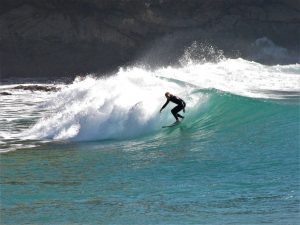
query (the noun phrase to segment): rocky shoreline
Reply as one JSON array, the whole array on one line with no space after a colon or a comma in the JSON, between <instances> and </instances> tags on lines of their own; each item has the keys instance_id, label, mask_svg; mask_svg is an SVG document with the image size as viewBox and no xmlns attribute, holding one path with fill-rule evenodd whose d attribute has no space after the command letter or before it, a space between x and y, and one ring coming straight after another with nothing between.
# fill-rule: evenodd
<instances>
[{"instance_id":1,"label":"rocky shoreline","mask_svg":"<svg viewBox=\"0 0 300 225\"><path fill-rule=\"evenodd\" d=\"M223 51L225 56L234 57L241 57L269 64L278 63L282 64L299 62L300 56L300 2L291 0L215 0L211 1L197 0L121 0L117 1L101 0L81 0L63 1L31 0L3 0L0 4L0 58L1 62L0 77L39 77L43 76L54 77L70 76L89 73L106 73L122 66L137 62L143 62L155 65L176 63L186 47L194 41L205 43Z\"/></svg>"}]
</instances>

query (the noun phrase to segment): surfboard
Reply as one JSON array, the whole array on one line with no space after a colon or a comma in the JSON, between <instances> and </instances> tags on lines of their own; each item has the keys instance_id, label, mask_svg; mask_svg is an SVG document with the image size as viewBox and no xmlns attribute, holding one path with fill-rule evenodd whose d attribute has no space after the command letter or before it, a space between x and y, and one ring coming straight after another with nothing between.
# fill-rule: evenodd
<instances>
[{"instance_id":1,"label":"surfboard","mask_svg":"<svg viewBox=\"0 0 300 225\"><path fill-rule=\"evenodd\" d=\"M166 128L173 127L180 124L180 122L174 122L174 123L170 125L162 126L162 128Z\"/></svg>"}]
</instances>

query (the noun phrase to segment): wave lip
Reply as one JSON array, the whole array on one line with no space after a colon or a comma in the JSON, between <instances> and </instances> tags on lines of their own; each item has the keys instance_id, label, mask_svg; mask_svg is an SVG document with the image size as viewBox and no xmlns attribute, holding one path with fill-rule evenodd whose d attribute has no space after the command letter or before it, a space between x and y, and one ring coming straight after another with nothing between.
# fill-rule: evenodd
<instances>
[{"instance_id":1,"label":"wave lip","mask_svg":"<svg viewBox=\"0 0 300 225\"><path fill-rule=\"evenodd\" d=\"M166 100L163 94L167 91L179 96L187 102L187 110L185 124L196 129L205 129L218 122L209 120L214 114L214 110L209 111L209 105L214 105L215 96L223 96L229 93L238 96L243 96L249 99L284 100L299 99L300 65L278 66L266 66L241 59L223 59L216 63L206 62L202 63L190 61L180 67L166 67L151 71L145 69L141 67L133 67L119 70L115 75L100 79L89 76L76 80L70 85L58 86L62 89L57 92L53 92L40 104L46 93L38 92L22 94L15 96L4 96L3 98L18 98L21 103L23 98L40 100L37 105L31 113L40 113L40 118L30 127L17 134L17 131L11 131L11 138L43 140L66 140L77 141L138 138L145 135L161 133L161 126L170 124L175 120L170 112L172 103L159 115L159 110ZM229 109L222 99L216 110ZM12 105L5 108L11 111ZM205 126L197 126L205 122ZM192 123L199 120L199 124ZM223 117L217 114L217 118ZM240 100L232 97L231 99Z\"/></svg>"},{"instance_id":2,"label":"wave lip","mask_svg":"<svg viewBox=\"0 0 300 225\"><path fill-rule=\"evenodd\" d=\"M159 114L159 110L165 99L163 93L171 89L177 93L185 93L184 88L174 83L163 80L156 77L150 72L137 68L126 70L120 70L119 73L106 79L96 79L89 76L83 80L77 80L72 84L58 93L55 98L47 103L48 109L52 111L51 116L42 118L30 129L23 133L25 137L31 139L51 139L60 140L64 139L81 140L92 140L121 139L142 136L151 133L160 129L162 125L162 121L171 121L171 117L170 113Z\"/></svg>"}]
</instances>

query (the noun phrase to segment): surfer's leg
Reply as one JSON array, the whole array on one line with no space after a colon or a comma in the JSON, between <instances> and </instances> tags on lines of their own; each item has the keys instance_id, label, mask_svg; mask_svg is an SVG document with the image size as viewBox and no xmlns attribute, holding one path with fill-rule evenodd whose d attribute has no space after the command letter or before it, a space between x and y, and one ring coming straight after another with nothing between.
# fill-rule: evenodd
<instances>
[{"instance_id":1,"label":"surfer's leg","mask_svg":"<svg viewBox=\"0 0 300 225\"><path fill-rule=\"evenodd\" d=\"M174 107L171 111L177 122L178 121L179 121L177 114L180 110L178 110L179 106L175 106L177 107Z\"/></svg>"},{"instance_id":2,"label":"surfer's leg","mask_svg":"<svg viewBox=\"0 0 300 225\"><path fill-rule=\"evenodd\" d=\"M174 109L175 112L177 117L181 118L182 120L184 117L178 113L179 112L184 108L180 105L177 105Z\"/></svg>"}]
</instances>

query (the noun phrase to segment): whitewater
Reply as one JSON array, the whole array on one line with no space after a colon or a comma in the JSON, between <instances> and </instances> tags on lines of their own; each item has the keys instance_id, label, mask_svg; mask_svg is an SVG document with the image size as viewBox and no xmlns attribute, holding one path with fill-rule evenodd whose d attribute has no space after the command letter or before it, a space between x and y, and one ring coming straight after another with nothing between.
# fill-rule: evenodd
<instances>
[{"instance_id":1,"label":"whitewater","mask_svg":"<svg viewBox=\"0 0 300 225\"><path fill-rule=\"evenodd\" d=\"M92 224L95 218L105 224L175 224L182 220L187 224L259 224L263 223L282 224L295 224L299 219L299 196L300 90L300 64L268 66L239 58L233 59L223 58L214 62L191 60L188 56L182 59L180 65L154 68L139 65L120 68L116 73L100 77L93 74L78 77L71 83L54 82L5 84L0 84L0 93L9 93L1 96L0 132L2 200L4 210L1 216L4 221L39 223L77 223ZM163 94L168 91L180 97L187 103L184 121L179 126L162 130L162 126L174 123L170 109L175 106L170 103L161 114L159 110L166 100ZM53 87L58 91L30 91L23 87L33 85ZM73 210L80 212L74 215ZM65 217L59 216L62 211Z\"/></svg>"},{"instance_id":2,"label":"whitewater","mask_svg":"<svg viewBox=\"0 0 300 225\"><path fill-rule=\"evenodd\" d=\"M229 94L268 101L285 99L292 100L296 105L300 90L300 65L274 66L266 66L241 59L228 59L215 63L207 63L201 64L188 61L185 66L160 68L153 71L140 67L132 67L121 69L114 75L102 78L96 78L91 75L84 77L79 77L71 84L67 85L57 84L61 90L57 93L47 93L13 90L16 85L4 85L0 89L12 91L13 95L3 96L2 107L4 111L1 119L2 123L2 143L5 139L38 140L68 140L81 141L134 138L149 134L156 134L161 132L161 125L173 123L172 115L166 111L162 115L158 113L160 108L165 101L164 94L167 90L184 99L187 103L187 122L192 123L210 102L213 95L224 95ZM30 120L35 112L37 106L39 118L33 126L27 127L20 132L12 129L8 131L5 122L19 120L24 117ZM27 102L31 107L19 111L18 102ZM7 118L5 110L13 113L12 118Z\"/></svg>"}]
</instances>

